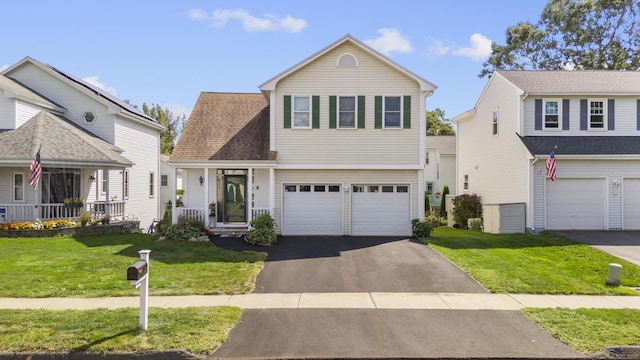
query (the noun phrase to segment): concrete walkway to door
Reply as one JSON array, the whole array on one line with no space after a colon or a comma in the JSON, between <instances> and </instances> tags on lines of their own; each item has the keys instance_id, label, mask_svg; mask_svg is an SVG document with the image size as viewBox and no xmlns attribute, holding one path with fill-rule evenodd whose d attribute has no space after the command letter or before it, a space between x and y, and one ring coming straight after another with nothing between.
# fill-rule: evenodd
<instances>
[{"instance_id":1,"label":"concrete walkway to door","mask_svg":"<svg viewBox=\"0 0 640 360\"><path fill-rule=\"evenodd\" d=\"M553 231L553 233L566 237L573 241L593 246L595 248L640 266L640 231Z\"/></svg>"}]
</instances>

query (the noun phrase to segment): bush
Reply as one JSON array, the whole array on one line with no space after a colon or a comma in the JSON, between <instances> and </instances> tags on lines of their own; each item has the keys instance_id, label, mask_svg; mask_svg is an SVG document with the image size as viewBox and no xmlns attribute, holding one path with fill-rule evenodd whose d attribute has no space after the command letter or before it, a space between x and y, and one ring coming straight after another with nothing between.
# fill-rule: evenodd
<instances>
[{"instance_id":1,"label":"bush","mask_svg":"<svg viewBox=\"0 0 640 360\"><path fill-rule=\"evenodd\" d=\"M250 243L254 245L261 244L266 245L275 243L277 240L277 236L275 230L275 224L274 220L269 213L265 213L258 215L255 219L251 220L250 224L252 228L247 235L246 240Z\"/></svg>"},{"instance_id":2,"label":"bush","mask_svg":"<svg viewBox=\"0 0 640 360\"><path fill-rule=\"evenodd\" d=\"M465 194L455 197L453 200L454 207L453 212L455 222L459 227L463 228L467 228L467 223L469 218L482 218L482 207L481 198L474 194Z\"/></svg>"},{"instance_id":3,"label":"bush","mask_svg":"<svg viewBox=\"0 0 640 360\"><path fill-rule=\"evenodd\" d=\"M169 226L166 230L164 235L167 239L171 240L180 241L187 241L192 238L196 238L204 234L201 227L198 226L194 226L193 222L188 222L180 222L177 224Z\"/></svg>"},{"instance_id":4,"label":"bush","mask_svg":"<svg viewBox=\"0 0 640 360\"><path fill-rule=\"evenodd\" d=\"M172 224L172 220L170 211L167 209L165 209L163 217L161 221L156 225L156 229L155 229L159 234L164 235L167 230Z\"/></svg>"},{"instance_id":5,"label":"bush","mask_svg":"<svg viewBox=\"0 0 640 360\"><path fill-rule=\"evenodd\" d=\"M430 215L425 218L425 222L429 224L432 230L433 229L437 227L448 225L446 219L434 215Z\"/></svg>"},{"instance_id":6,"label":"bush","mask_svg":"<svg viewBox=\"0 0 640 360\"><path fill-rule=\"evenodd\" d=\"M440 207L439 211L439 215L442 219L447 217L446 208L446 197L450 192L449 188L446 184L442 190Z\"/></svg>"},{"instance_id":7,"label":"bush","mask_svg":"<svg viewBox=\"0 0 640 360\"><path fill-rule=\"evenodd\" d=\"M90 212L85 211L81 211L78 217L78 219L82 227L84 227L92 220L92 216Z\"/></svg>"},{"instance_id":8,"label":"bush","mask_svg":"<svg viewBox=\"0 0 640 360\"><path fill-rule=\"evenodd\" d=\"M430 214L431 214L431 210L430 199L429 193L425 191L424 195L424 199L425 213Z\"/></svg>"},{"instance_id":9,"label":"bush","mask_svg":"<svg viewBox=\"0 0 640 360\"><path fill-rule=\"evenodd\" d=\"M478 231L482 231L483 227L483 223L482 220L473 220L469 222L469 228L472 230Z\"/></svg>"},{"instance_id":10,"label":"bush","mask_svg":"<svg viewBox=\"0 0 640 360\"><path fill-rule=\"evenodd\" d=\"M431 232L433 228L430 222L424 222L417 219L413 219L412 222L412 231L413 235L419 238L429 237Z\"/></svg>"}]
</instances>

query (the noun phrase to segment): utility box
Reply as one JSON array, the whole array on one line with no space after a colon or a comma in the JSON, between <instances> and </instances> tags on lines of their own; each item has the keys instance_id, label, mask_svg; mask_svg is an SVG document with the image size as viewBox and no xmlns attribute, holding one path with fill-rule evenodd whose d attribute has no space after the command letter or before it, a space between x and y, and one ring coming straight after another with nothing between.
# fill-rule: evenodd
<instances>
[{"instance_id":1,"label":"utility box","mask_svg":"<svg viewBox=\"0 0 640 360\"><path fill-rule=\"evenodd\" d=\"M526 233L526 208L525 203L507 203L505 204L489 204L483 205L483 224L484 232L493 233Z\"/></svg>"}]
</instances>

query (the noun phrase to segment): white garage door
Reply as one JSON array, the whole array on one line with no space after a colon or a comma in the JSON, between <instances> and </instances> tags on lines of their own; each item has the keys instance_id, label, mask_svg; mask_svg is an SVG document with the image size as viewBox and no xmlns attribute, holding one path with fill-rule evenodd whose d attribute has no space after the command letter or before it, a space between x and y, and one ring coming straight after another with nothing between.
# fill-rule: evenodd
<instances>
[{"instance_id":1,"label":"white garage door","mask_svg":"<svg viewBox=\"0 0 640 360\"><path fill-rule=\"evenodd\" d=\"M640 230L640 179L624 179L622 189L624 194L623 201L624 222L623 227L624 230Z\"/></svg>"},{"instance_id":2,"label":"white garage door","mask_svg":"<svg viewBox=\"0 0 640 360\"><path fill-rule=\"evenodd\" d=\"M551 230L603 230L605 226L604 217L605 186L604 179L559 179L554 182L547 180L546 189L546 229Z\"/></svg>"},{"instance_id":3,"label":"white garage door","mask_svg":"<svg viewBox=\"0 0 640 360\"><path fill-rule=\"evenodd\" d=\"M283 190L283 217L282 234L287 235L342 235L342 194L340 185L320 184L285 184Z\"/></svg>"},{"instance_id":4,"label":"white garage door","mask_svg":"<svg viewBox=\"0 0 640 360\"><path fill-rule=\"evenodd\" d=\"M351 235L396 235L407 236L411 235L410 212L410 197L408 185L356 185L352 186L351 199Z\"/></svg>"}]
</instances>

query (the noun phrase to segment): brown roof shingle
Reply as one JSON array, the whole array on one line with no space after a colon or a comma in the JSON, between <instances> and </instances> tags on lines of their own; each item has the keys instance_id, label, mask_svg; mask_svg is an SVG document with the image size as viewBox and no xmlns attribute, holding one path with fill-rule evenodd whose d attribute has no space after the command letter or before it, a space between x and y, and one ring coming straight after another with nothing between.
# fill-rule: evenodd
<instances>
[{"instance_id":1,"label":"brown roof shingle","mask_svg":"<svg viewBox=\"0 0 640 360\"><path fill-rule=\"evenodd\" d=\"M273 160L269 150L269 104L261 93L222 93L202 92L199 97L192 112L172 153L171 160L225 160L240 161Z\"/></svg>"},{"instance_id":2,"label":"brown roof shingle","mask_svg":"<svg viewBox=\"0 0 640 360\"><path fill-rule=\"evenodd\" d=\"M497 70L496 72L500 74L513 83L521 89L528 92L553 93L595 93L599 94L614 93L621 93L636 94L640 93L640 72L632 71L592 70L560 71L529 71L507 70Z\"/></svg>"}]
</instances>

